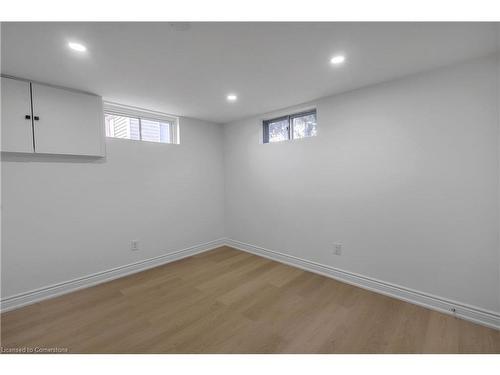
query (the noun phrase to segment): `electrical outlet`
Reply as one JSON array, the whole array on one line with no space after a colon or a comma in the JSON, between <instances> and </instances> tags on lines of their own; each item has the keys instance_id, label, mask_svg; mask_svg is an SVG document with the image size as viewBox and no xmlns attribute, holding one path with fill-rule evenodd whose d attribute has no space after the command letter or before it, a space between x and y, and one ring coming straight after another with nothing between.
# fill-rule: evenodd
<instances>
[{"instance_id":1,"label":"electrical outlet","mask_svg":"<svg viewBox=\"0 0 500 375\"><path fill-rule=\"evenodd\" d=\"M336 255L340 255L338 256L342 255L343 244L341 243L335 243L334 246L334 254Z\"/></svg>"},{"instance_id":2,"label":"electrical outlet","mask_svg":"<svg viewBox=\"0 0 500 375\"><path fill-rule=\"evenodd\" d=\"M137 240L132 240L131 243L131 251L138 251L139 249L139 241Z\"/></svg>"}]
</instances>

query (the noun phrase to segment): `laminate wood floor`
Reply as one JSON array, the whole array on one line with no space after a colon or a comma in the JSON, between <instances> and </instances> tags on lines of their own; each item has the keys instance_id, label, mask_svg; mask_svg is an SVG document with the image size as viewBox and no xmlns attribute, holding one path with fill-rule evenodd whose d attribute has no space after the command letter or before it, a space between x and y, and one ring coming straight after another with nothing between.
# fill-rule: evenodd
<instances>
[{"instance_id":1,"label":"laminate wood floor","mask_svg":"<svg viewBox=\"0 0 500 375\"><path fill-rule=\"evenodd\" d=\"M1 338L3 348L22 347L67 348L70 353L500 353L500 332L456 318L388 297L260 257L226 247L217 249L149 270L2 314L1 319Z\"/></svg>"}]
</instances>

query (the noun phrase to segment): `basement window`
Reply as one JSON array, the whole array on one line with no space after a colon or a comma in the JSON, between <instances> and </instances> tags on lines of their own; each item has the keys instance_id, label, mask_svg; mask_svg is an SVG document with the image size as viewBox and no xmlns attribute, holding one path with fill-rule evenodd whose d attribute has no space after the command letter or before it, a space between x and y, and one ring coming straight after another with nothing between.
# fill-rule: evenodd
<instances>
[{"instance_id":1,"label":"basement window","mask_svg":"<svg viewBox=\"0 0 500 375\"><path fill-rule=\"evenodd\" d=\"M292 114L263 121L263 143L270 143L315 136L317 135L317 129L316 110L314 110Z\"/></svg>"},{"instance_id":2,"label":"basement window","mask_svg":"<svg viewBox=\"0 0 500 375\"><path fill-rule=\"evenodd\" d=\"M113 103L104 103L104 112L106 136L108 137L159 143L179 144L179 129L178 118L161 113L124 105Z\"/></svg>"}]
</instances>

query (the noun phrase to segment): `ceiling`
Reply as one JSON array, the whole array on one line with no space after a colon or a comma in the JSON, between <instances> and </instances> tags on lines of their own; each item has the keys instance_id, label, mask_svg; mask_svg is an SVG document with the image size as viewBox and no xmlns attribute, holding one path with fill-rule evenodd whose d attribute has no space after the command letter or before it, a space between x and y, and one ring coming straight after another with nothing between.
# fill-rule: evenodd
<instances>
[{"instance_id":1,"label":"ceiling","mask_svg":"<svg viewBox=\"0 0 500 375\"><path fill-rule=\"evenodd\" d=\"M497 28L495 23L178 23L128 23L2 23L1 36L1 72L6 74L97 93L107 100L183 116L198 118L223 123L309 101L318 98L496 52L497 44ZM77 41L87 46L87 52L79 53L67 48L68 41ZM338 53L346 54L346 62L340 66L332 66L329 58ZM227 93L236 93L239 99L232 104L226 101Z\"/></svg>"}]
</instances>

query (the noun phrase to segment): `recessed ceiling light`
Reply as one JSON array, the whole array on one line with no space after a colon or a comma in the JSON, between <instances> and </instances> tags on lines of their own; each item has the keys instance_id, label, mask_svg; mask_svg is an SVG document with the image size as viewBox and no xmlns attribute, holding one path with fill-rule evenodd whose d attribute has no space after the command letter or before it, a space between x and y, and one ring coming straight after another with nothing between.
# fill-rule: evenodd
<instances>
[{"instance_id":1,"label":"recessed ceiling light","mask_svg":"<svg viewBox=\"0 0 500 375\"><path fill-rule=\"evenodd\" d=\"M235 94L228 94L226 98L227 100L227 101L231 102L235 102L237 99L237 95Z\"/></svg>"},{"instance_id":2,"label":"recessed ceiling light","mask_svg":"<svg viewBox=\"0 0 500 375\"><path fill-rule=\"evenodd\" d=\"M85 46L79 43L73 42L69 42L68 45L70 48L76 51L80 52L84 52L88 49Z\"/></svg>"},{"instance_id":3,"label":"recessed ceiling light","mask_svg":"<svg viewBox=\"0 0 500 375\"><path fill-rule=\"evenodd\" d=\"M345 62L345 56L343 55L335 55L337 56L333 56L330 61L333 65L337 65L341 64Z\"/></svg>"}]
</instances>

